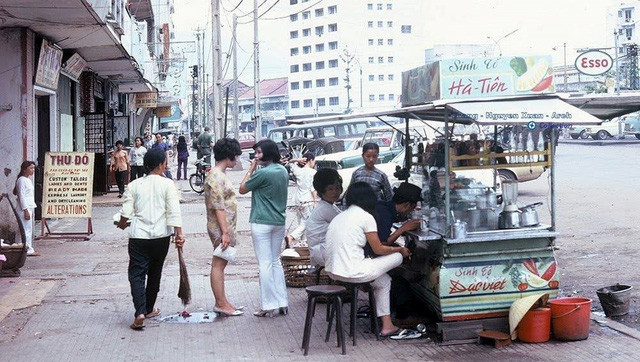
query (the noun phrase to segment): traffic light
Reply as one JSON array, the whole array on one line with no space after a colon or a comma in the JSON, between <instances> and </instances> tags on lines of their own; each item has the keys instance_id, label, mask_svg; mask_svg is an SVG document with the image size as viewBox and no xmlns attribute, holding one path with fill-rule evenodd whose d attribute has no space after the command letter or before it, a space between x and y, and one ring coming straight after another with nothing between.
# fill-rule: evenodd
<instances>
[{"instance_id":1,"label":"traffic light","mask_svg":"<svg viewBox=\"0 0 640 362\"><path fill-rule=\"evenodd\" d=\"M198 78L198 66L196 65L194 65L190 67L191 71L191 77L194 78Z\"/></svg>"}]
</instances>

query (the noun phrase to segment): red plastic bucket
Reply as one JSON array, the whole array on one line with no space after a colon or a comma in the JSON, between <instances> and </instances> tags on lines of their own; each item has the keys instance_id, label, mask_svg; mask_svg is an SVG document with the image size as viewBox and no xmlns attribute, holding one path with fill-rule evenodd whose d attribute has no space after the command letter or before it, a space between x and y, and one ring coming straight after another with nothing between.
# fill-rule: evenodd
<instances>
[{"instance_id":1,"label":"red plastic bucket","mask_svg":"<svg viewBox=\"0 0 640 362\"><path fill-rule=\"evenodd\" d=\"M565 340L570 341L587 339L589 334L591 305L592 300L588 298L576 297L571 298L560 298L550 301L552 327L554 338L560 340Z\"/></svg>"},{"instance_id":2,"label":"red plastic bucket","mask_svg":"<svg viewBox=\"0 0 640 362\"><path fill-rule=\"evenodd\" d=\"M537 308L527 312L518 325L518 339L523 342L532 343L541 343L546 342L550 339L551 321L551 308Z\"/></svg>"}]
</instances>

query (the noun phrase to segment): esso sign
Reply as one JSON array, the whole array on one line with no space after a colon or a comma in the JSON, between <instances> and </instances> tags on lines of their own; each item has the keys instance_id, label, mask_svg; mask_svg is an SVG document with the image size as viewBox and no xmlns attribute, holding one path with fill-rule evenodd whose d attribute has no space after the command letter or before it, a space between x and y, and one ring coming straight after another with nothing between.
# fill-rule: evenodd
<instances>
[{"instance_id":1,"label":"esso sign","mask_svg":"<svg viewBox=\"0 0 640 362\"><path fill-rule=\"evenodd\" d=\"M603 74L607 72L611 69L613 65L613 61L612 57L608 54L604 52L597 50L593 50L582 53L578 56L575 62L575 66L578 71L583 74L593 76Z\"/></svg>"}]
</instances>

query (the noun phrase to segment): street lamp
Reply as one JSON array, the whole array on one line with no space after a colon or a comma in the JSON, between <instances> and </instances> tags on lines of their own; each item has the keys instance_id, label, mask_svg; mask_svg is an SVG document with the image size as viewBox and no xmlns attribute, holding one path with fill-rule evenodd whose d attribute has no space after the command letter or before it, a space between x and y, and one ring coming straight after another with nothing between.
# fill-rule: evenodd
<instances>
[{"instance_id":1,"label":"street lamp","mask_svg":"<svg viewBox=\"0 0 640 362\"><path fill-rule=\"evenodd\" d=\"M500 41L510 36L519 30L520 29L516 29L512 31L498 39L497 40L490 36L487 36L487 39L491 40L498 48L499 52L499 56L502 56L502 52L501 48L499 44Z\"/></svg>"}]
</instances>

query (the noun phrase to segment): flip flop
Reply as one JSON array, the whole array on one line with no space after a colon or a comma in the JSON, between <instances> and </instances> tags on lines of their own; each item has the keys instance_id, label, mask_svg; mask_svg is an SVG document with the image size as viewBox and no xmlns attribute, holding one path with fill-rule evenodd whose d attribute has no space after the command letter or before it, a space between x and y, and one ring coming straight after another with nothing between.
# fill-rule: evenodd
<instances>
[{"instance_id":1,"label":"flip flop","mask_svg":"<svg viewBox=\"0 0 640 362\"><path fill-rule=\"evenodd\" d=\"M404 331L406 331L405 329L399 328L394 331L389 333L381 333L380 332L379 337L384 338L386 338L398 335Z\"/></svg>"},{"instance_id":2,"label":"flip flop","mask_svg":"<svg viewBox=\"0 0 640 362\"><path fill-rule=\"evenodd\" d=\"M134 321L130 326L131 329L136 330L143 330L145 326L144 325L144 321L145 317L144 316L142 317L136 317Z\"/></svg>"},{"instance_id":3,"label":"flip flop","mask_svg":"<svg viewBox=\"0 0 640 362\"><path fill-rule=\"evenodd\" d=\"M390 336L390 339L395 340L414 339L422 337L421 333L417 331L409 329L403 329L401 332L396 335L392 336Z\"/></svg>"},{"instance_id":4,"label":"flip flop","mask_svg":"<svg viewBox=\"0 0 640 362\"><path fill-rule=\"evenodd\" d=\"M160 309L158 308L154 308L153 311L145 315L145 318L152 318L160 315Z\"/></svg>"}]
</instances>

